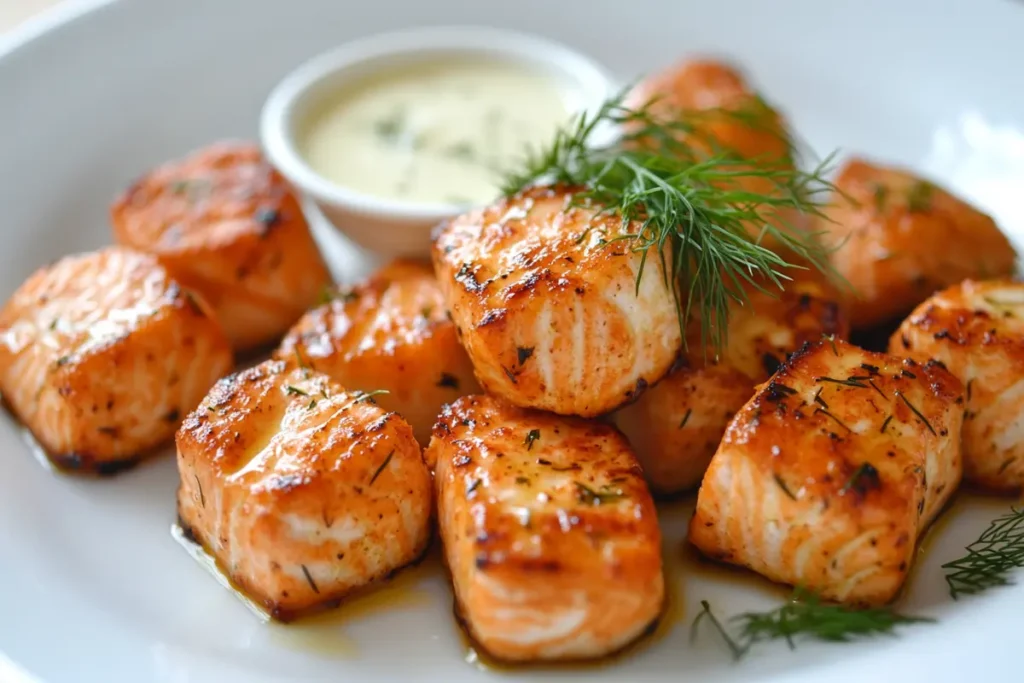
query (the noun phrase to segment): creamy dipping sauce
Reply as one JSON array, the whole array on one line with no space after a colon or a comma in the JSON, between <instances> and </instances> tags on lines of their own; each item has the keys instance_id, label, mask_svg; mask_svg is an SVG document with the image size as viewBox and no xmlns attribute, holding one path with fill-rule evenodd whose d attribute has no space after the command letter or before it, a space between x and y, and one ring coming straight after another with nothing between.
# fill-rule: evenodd
<instances>
[{"instance_id":1,"label":"creamy dipping sauce","mask_svg":"<svg viewBox=\"0 0 1024 683\"><path fill-rule=\"evenodd\" d=\"M455 58L422 62L379 72L342 90L311 115L300 137L301 152L313 169L336 184L376 197L428 203L473 204L489 202L497 195L500 170L521 157L526 149L548 143L570 116L565 97L553 78L525 66L498 60Z\"/></svg>"}]
</instances>

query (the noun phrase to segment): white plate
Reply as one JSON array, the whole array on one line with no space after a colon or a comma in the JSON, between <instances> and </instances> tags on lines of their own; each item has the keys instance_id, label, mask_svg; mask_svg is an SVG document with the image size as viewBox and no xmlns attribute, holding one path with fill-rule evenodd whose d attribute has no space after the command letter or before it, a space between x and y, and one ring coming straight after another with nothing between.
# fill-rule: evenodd
<instances>
[{"instance_id":1,"label":"white plate","mask_svg":"<svg viewBox=\"0 0 1024 683\"><path fill-rule=\"evenodd\" d=\"M840 146L922 168L980 202L1019 238L1024 232L1019 190L1024 181L1024 95L1019 70L1024 61L1024 7L1001 0L863 0L859 2L723 0L598 2L401 0L343 3L336 0L198 0L93 2L64 7L0 41L0 291L5 297L37 266L70 251L93 248L110 240L105 207L115 193L145 168L220 137L255 137L259 108L274 82L304 59L340 42L371 32L424 24L488 24L540 33L591 53L625 80L690 52L715 52L738 60L819 152ZM415 571L384 597L338 613L336 621L288 628L263 625L187 556L170 536L176 478L172 460L166 457L116 479L93 481L54 475L33 458L15 426L3 420L0 434L0 681L225 683L285 680L549 680L562 677L640 681L779 681L954 680L969 672L977 680L1017 680L1024 584L954 603L947 595L939 565L957 555L1009 502L959 502L930 538L900 609L936 617L939 623L906 628L898 638L843 645L765 646L737 666L710 631L689 646L688 624L706 598L723 614L775 606L781 594L754 577L737 582L684 565L670 576L682 600L666 635L605 668L488 673L465 661L466 650L451 616L451 593L435 562ZM340 277L355 278L370 266L323 232ZM665 511L668 554L677 557L689 505Z\"/></svg>"}]
</instances>

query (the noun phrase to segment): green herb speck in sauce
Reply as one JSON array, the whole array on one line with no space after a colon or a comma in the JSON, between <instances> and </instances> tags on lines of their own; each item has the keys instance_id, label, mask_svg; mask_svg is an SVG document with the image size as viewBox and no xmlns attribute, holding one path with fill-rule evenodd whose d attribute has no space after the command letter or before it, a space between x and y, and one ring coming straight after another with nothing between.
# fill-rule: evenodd
<instances>
[{"instance_id":1,"label":"green herb speck in sauce","mask_svg":"<svg viewBox=\"0 0 1024 683\"><path fill-rule=\"evenodd\" d=\"M405 109L400 107L394 109L390 114L374 122L374 132L381 141L388 144L396 144L402 137L405 132L407 124L407 114Z\"/></svg>"}]
</instances>

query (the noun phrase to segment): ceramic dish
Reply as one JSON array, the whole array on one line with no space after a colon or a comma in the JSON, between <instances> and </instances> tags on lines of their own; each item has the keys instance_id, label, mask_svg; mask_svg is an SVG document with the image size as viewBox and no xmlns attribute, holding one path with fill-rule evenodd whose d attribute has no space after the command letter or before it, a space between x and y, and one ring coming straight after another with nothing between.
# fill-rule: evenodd
<instances>
[{"instance_id":1,"label":"ceramic dish","mask_svg":"<svg viewBox=\"0 0 1024 683\"><path fill-rule=\"evenodd\" d=\"M553 4L537 0L502 3L390 0L354 4L322 0L179 0L173 3L87 0L65 4L0 40L0 204L3 208L0 288L7 296L37 267L64 254L110 243L109 200L143 171L215 139L258 136L259 111L273 87L299 64L348 40L401 28L458 23L496 26L548 37L594 57L623 82L689 54L722 54L742 65L818 152L850 148L912 166L950 185L991 212L1021 247L1024 229L1018 190L1024 180L1024 90L1015 87L1024 58L1024 8L1019 3L985 0L968 5L952 0L867 0L859 3L642 0ZM452 617L452 593L436 555L375 595L321 619L286 627L262 623L189 557L171 535L177 478L172 457L161 457L113 480L61 477L40 464L16 424L4 419L0 431L0 680L60 683L266 683L272 681L521 681L552 680L859 682L867 680L1016 681L1024 583L953 602L940 569L1014 501L960 496L927 539L899 608L937 621L901 630L898 637L835 645L766 646L736 665L721 642L707 634L691 645L688 627L707 599L723 614L770 609L786 594L752 575L704 571L680 550L693 503L685 499L661 510L672 605L656 635L619 659L595 667L493 670L474 658ZM370 271L374 263L322 222L315 229L337 279L350 282Z\"/></svg>"},{"instance_id":2,"label":"ceramic dish","mask_svg":"<svg viewBox=\"0 0 1024 683\"><path fill-rule=\"evenodd\" d=\"M614 93L615 87L600 67L587 57L560 44L524 34L477 27L444 27L396 32L359 39L310 60L288 75L271 93L261 115L260 137L269 157L278 169L317 206L332 224L361 246L383 255L428 257L431 229L442 220L461 212L458 205L414 203L374 198L334 183L315 172L301 154L297 139L311 112L349 83L372 76L375 72L433 59L499 59L550 74L563 94L569 111L580 112L595 108Z\"/></svg>"}]
</instances>

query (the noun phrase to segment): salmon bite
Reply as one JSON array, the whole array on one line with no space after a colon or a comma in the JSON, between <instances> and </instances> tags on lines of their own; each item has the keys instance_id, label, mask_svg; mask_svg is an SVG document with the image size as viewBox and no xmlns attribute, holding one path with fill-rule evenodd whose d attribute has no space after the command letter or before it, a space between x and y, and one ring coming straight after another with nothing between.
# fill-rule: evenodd
<instances>
[{"instance_id":1,"label":"salmon bite","mask_svg":"<svg viewBox=\"0 0 1024 683\"><path fill-rule=\"evenodd\" d=\"M886 604L894 598L909 574L918 539L958 488L963 470L960 439L964 407L964 386L937 363L924 364L863 350L836 339L815 343L798 352L735 416L710 464L699 494L689 533L690 542L712 559L748 567L772 580L800 587L822 598L857 606Z\"/></svg>"},{"instance_id":2,"label":"salmon bite","mask_svg":"<svg viewBox=\"0 0 1024 683\"><path fill-rule=\"evenodd\" d=\"M55 463L73 469L113 474L170 440L182 418L193 409L218 378L230 370L233 360L228 340L204 299L181 286L153 257L119 246L67 257L30 275L0 312L0 389L9 408L21 420Z\"/></svg>"},{"instance_id":3,"label":"salmon bite","mask_svg":"<svg viewBox=\"0 0 1024 683\"><path fill-rule=\"evenodd\" d=\"M179 281L204 295L237 351L250 351L274 342L315 300L331 280L297 199L282 177L266 162L257 146L242 142L215 144L148 172L117 199L110 209L116 242L154 255Z\"/></svg>"},{"instance_id":4,"label":"salmon bite","mask_svg":"<svg viewBox=\"0 0 1024 683\"><path fill-rule=\"evenodd\" d=\"M343 598L420 558L430 538L431 504L430 478L410 426L402 418L375 405L369 393L350 392L321 373L290 367L282 361L269 361L220 380L198 408L186 418L176 437L180 483L177 500L182 527L216 559L233 583L280 621L287 621L317 609L336 606Z\"/></svg>"},{"instance_id":5,"label":"salmon bite","mask_svg":"<svg viewBox=\"0 0 1024 683\"><path fill-rule=\"evenodd\" d=\"M518 406L548 410L558 414L597 417L638 398L644 388L662 378L677 359L681 344L677 307L671 286L662 276L660 255L656 248L638 253L623 236L639 228L595 207L576 206L570 189L540 186L452 220L437 231L434 247L434 264L442 292L483 389ZM637 276L646 252L648 273L637 287Z\"/></svg>"},{"instance_id":6,"label":"salmon bite","mask_svg":"<svg viewBox=\"0 0 1024 683\"><path fill-rule=\"evenodd\" d=\"M383 408L396 411L411 424L421 445L427 445L434 422L444 404L479 390L470 361L459 340L455 325L450 319L439 287L428 264L402 260L389 264L358 285L326 293L330 300L311 310L288 332L275 354L277 358L323 372L352 390L385 390L376 399Z\"/></svg>"},{"instance_id":7,"label":"salmon bite","mask_svg":"<svg viewBox=\"0 0 1024 683\"><path fill-rule=\"evenodd\" d=\"M646 632L662 611L665 593L660 548L661 536L654 507L637 462L624 438L612 427L600 423L517 408L501 400L485 396L462 397L441 413L425 456L434 469L441 538L454 585L457 608L470 634L491 656L510 661L591 659L615 652Z\"/></svg>"}]
</instances>

